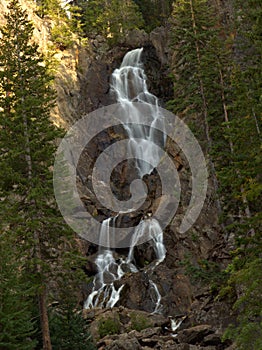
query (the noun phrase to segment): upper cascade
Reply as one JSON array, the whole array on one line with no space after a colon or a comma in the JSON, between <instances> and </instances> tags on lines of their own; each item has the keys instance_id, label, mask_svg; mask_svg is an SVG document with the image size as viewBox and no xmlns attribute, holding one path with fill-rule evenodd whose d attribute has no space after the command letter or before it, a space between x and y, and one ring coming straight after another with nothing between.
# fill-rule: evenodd
<instances>
[{"instance_id":1,"label":"upper cascade","mask_svg":"<svg viewBox=\"0 0 262 350\"><path fill-rule=\"evenodd\" d=\"M131 152L136 160L136 164L138 172L141 178L146 174L150 174L155 167L159 164L161 151L152 146L157 145L163 147L165 143L165 136L157 128L163 129L163 123L162 116L159 110L158 98L149 92L146 81L146 77L141 59L142 57L143 48L139 48L131 51L126 54L120 67L113 72L112 77L112 90L116 93L117 102L121 104L123 108L126 112L121 121L128 135L129 141L129 145ZM133 102L138 102L152 106L150 116L150 127L143 125L144 117L143 111Z\"/></svg>"},{"instance_id":2,"label":"upper cascade","mask_svg":"<svg viewBox=\"0 0 262 350\"><path fill-rule=\"evenodd\" d=\"M143 48L139 48L128 52L127 53L124 57L122 63L120 67L121 68L129 66L136 67L142 66L141 56L143 51Z\"/></svg>"},{"instance_id":3,"label":"upper cascade","mask_svg":"<svg viewBox=\"0 0 262 350\"><path fill-rule=\"evenodd\" d=\"M146 76L143 68L143 64L141 60L142 56L143 48L139 48L131 51L126 54L120 67L120 68L115 70L112 75L112 90L116 92L117 102L124 104L130 102L143 102L155 105L158 105L158 101L157 97L150 93L147 86L146 81Z\"/></svg>"}]
</instances>

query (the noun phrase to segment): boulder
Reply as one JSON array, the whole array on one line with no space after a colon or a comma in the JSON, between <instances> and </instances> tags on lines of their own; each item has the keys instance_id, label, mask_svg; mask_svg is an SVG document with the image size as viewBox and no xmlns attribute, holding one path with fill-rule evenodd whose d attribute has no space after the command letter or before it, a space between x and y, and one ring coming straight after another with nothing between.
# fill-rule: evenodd
<instances>
[{"instance_id":1,"label":"boulder","mask_svg":"<svg viewBox=\"0 0 262 350\"><path fill-rule=\"evenodd\" d=\"M178 334L177 339L178 337L179 342L183 343L196 344L201 343L202 340L208 335L212 332L211 326L209 325L199 325L194 327L193 327L179 331Z\"/></svg>"},{"instance_id":2,"label":"boulder","mask_svg":"<svg viewBox=\"0 0 262 350\"><path fill-rule=\"evenodd\" d=\"M148 41L149 40L149 36L144 30L134 29L130 31L129 31L125 38L124 43L127 47L133 47L135 48L144 46Z\"/></svg>"},{"instance_id":3,"label":"boulder","mask_svg":"<svg viewBox=\"0 0 262 350\"><path fill-rule=\"evenodd\" d=\"M114 341L110 344L106 346L98 349L109 350L138 350L143 349L136 338L129 338L127 334L122 334L118 339Z\"/></svg>"},{"instance_id":4,"label":"boulder","mask_svg":"<svg viewBox=\"0 0 262 350\"><path fill-rule=\"evenodd\" d=\"M214 345L216 346L220 344L221 344L221 336L217 334L213 333L215 334L210 334L206 336L202 342L202 344L206 346L210 345Z\"/></svg>"}]
</instances>

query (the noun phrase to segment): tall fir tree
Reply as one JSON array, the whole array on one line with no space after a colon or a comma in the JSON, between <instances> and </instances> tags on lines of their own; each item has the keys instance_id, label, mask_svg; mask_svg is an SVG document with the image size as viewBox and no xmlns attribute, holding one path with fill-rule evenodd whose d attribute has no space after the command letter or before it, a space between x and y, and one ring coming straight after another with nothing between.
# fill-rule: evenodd
<instances>
[{"instance_id":1,"label":"tall fir tree","mask_svg":"<svg viewBox=\"0 0 262 350\"><path fill-rule=\"evenodd\" d=\"M62 136L63 132L55 127L50 120L50 110L54 104L55 92L51 86L53 78L50 72L50 64L38 51L38 46L32 42L33 24L28 20L26 12L22 10L18 0L12 0L9 5L9 12L6 16L6 25L1 28L0 63L0 140L1 160L0 181L1 196L0 206L1 228L6 234L14 235L13 241L20 246L23 263L28 274L27 279L34 289L38 300L43 346L43 350L51 350L51 346L47 305L55 291L69 283L68 279L75 280L72 268L78 264L78 257L76 251L68 247L74 246L72 233L65 224L57 208L53 193L52 170L57 138ZM58 293L53 297L58 298Z\"/></svg>"},{"instance_id":2,"label":"tall fir tree","mask_svg":"<svg viewBox=\"0 0 262 350\"><path fill-rule=\"evenodd\" d=\"M222 89L220 76L225 76L220 63L221 48L219 47L216 16L213 9L206 0L177 0L174 4L171 23L172 29L171 35L172 41L172 47L174 51L173 59L174 99L169 102L169 108L187 121L189 121L197 135L202 146L206 150L209 160L208 164L210 170L211 178L215 191L217 208L220 214L222 213L222 206L221 199L217 195L219 188L216 169L216 160L212 153L215 143L213 139L216 135L212 129L212 121L215 121L216 125L224 121L223 116Z\"/></svg>"},{"instance_id":3,"label":"tall fir tree","mask_svg":"<svg viewBox=\"0 0 262 350\"><path fill-rule=\"evenodd\" d=\"M29 295L33 295L35 291L27 280L25 268L21 256L21 252L17 247L14 235L10 232L2 232L0 235L0 349L12 349L31 350L35 349L36 341L33 339L36 331L36 320L33 321L33 305Z\"/></svg>"}]
</instances>

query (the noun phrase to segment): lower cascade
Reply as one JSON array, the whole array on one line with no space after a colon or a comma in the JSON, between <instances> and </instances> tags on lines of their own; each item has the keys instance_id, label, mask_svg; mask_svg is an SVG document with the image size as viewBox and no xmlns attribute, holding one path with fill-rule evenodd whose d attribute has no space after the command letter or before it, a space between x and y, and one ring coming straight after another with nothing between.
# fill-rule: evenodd
<instances>
[{"instance_id":1,"label":"lower cascade","mask_svg":"<svg viewBox=\"0 0 262 350\"><path fill-rule=\"evenodd\" d=\"M157 133L155 128L161 123L161 117L158 112L158 99L147 90L146 77L141 59L143 48L139 48L131 51L126 54L120 67L113 72L112 79L112 90L116 93L117 102L128 109L132 113L127 113L128 118L132 118L132 122L138 123L131 127L130 126L131 119L121 121L128 136L130 149L136 162L136 166L138 175L142 179L144 175L150 174L160 161L160 156L144 141L147 140L157 144L164 145L165 141L162 136ZM95 262L97 270L96 276L94 277L92 290L87 299L84 305L84 309L90 309L96 307L102 308L106 307L113 308L120 299L124 284L117 283L117 288L115 282L120 280L127 273L138 273L140 268L136 266L134 254L134 250L141 237L147 234L154 249L156 260L149 265L147 269L142 270L147 276L149 283L149 293L154 306L151 313L161 313L162 308L161 301L161 296L156 281L153 281L152 276L154 269L165 259L166 251L163 241L163 231L158 221L154 218L141 219L139 223L134 229L132 236L131 242L127 256L119 258L113 249L109 247L109 238L110 226L115 228L117 216L103 220L99 236L99 241L104 243L108 242L107 248L99 244L99 250ZM139 102L155 106L152 109L152 120L151 127L146 128L142 125L143 119L133 102ZM147 162L139 161L146 158Z\"/></svg>"}]
</instances>

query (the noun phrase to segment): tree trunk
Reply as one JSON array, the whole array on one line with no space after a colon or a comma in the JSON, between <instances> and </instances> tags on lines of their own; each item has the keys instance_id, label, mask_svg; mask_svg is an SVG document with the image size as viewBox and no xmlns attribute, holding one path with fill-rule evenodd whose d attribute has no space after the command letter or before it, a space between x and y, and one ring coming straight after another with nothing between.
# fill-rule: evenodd
<instances>
[{"instance_id":1,"label":"tree trunk","mask_svg":"<svg viewBox=\"0 0 262 350\"><path fill-rule=\"evenodd\" d=\"M39 301L40 318L41 324L42 333L43 343L43 350L52 350L51 340L50 335L49 326L49 322L46 304L46 289L43 285L42 289L43 287L42 291L38 297Z\"/></svg>"},{"instance_id":2,"label":"tree trunk","mask_svg":"<svg viewBox=\"0 0 262 350\"><path fill-rule=\"evenodd\" d=\"M254 108L252 108L252 114L255 122L256 128L258 134L260 139L261 139L261 133L258 122L256 115L254 111Z\"/></svg>"}]
</instances>

